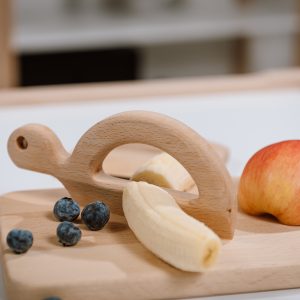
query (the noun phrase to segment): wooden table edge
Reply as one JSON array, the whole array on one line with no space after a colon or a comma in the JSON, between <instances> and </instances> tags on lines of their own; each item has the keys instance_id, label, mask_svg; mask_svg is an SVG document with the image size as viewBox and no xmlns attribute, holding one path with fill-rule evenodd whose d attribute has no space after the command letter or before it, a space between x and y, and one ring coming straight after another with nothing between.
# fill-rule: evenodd
<instances>
[{"instance_id":1,"label":"wooden table edge","mask_svg":"<svg viewBox=\"0 0 300 300\"><path fill-rule=\"evenodd\" d=\"M87 84L61 85L35 87L26 87L0 90L0 106L10 106L36 104L55 104L71 102L90 101L98 101L117 100L121 101L127 98L132 99L142 97L168 96L202 94L219 93L252 90L263 90L293 88L300 88L300 68L294 68L290 69L269 71L242 75L234 75L207 77L176 79L145 80L122 82L99 83Z\"/></svg>"}]
</instances>

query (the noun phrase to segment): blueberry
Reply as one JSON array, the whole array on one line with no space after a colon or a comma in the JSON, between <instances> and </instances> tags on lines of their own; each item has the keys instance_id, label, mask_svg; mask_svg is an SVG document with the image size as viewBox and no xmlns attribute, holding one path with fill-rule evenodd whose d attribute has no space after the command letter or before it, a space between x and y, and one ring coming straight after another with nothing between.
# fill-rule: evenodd
<instances>
[{"instance_id":1,"label":"blueberry","mask_svg":"<svg viewBox=\"0 0 300 300\"><path fill-rule=\"evenodd\" d=\"M110 210L108 206L104 203L100 201L97 201L87 205L82 211L81 216L82 220L85 224L90 230L99 230L103 228L108 221L110 217Z\"/></svg>"},{"instance_id":2,"label":"blueberry","mask_svg":"<svg viewBox=\"0 0 300 300\"><path fill-rule=\"evenodd\" d=\"M8 233L7 238L7 243L10 249L12 249L15 253L20 254L25 252L30 249L33 243L33 236L31 232L27 230L15 229L13 229Z\"/></svg>"},{"instance_id":3,"label":"blueberry","mask_svg":"<svg viewBox=\"0 0 300 300\"><path fill-rule=\"evenodd\" d=\"M72 223L67 221L63 221L65 222L60 223L57 228L57 235L59 239L59 242L65 246L72 246L78 243L78 242L81 238L81 230L76 226Z\"/></svg>"},{"instance_id":4,"label":"blueberry","mask_svg":"<svg viewBox=\"0 0 300 300\"><path fill-rule=\"evenodd\" d=\"M60 221L73 221L79 216L80 212L80 208L77 202L72 199L73 198L64 197L62 198L56 202L53 210L54 216Z\"/></svg>"}]
</instances>

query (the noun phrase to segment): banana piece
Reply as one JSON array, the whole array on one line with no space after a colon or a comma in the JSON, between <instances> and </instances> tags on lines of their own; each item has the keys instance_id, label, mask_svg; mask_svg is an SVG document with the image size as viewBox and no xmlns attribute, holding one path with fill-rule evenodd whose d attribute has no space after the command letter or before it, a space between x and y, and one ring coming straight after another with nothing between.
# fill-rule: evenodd
<instances>
[{"instance_id":1,"label":"banana piece","mask_svg":"<svg viewBox=\"0 0 300 300\"><path fill-rule=\"evenodd\" d=\"M219 254L221 246L220 238L210 229L204 224L200 222L183 212L172 196L160 187L144 182L130 182L126 186L123 192L122 204L124 213L130 228L134 233L139 241L149 250L166 262L177 268L185 271L198 272L202 272L208 269L214 265Z\"/></svg>"},{"instance_id":2,"label":"banana piece","mask_svg":"<svg viewBox=\"0 0 300 300\"><path fill-rule=\"evenodd\" d=\"M186 170L177 160L167 153L164 152L155 156L140 167L132 176L131 180L136 181L144 181L161 187L170 188L176 190L183 191L187 191L194 186L195 183L190 175Z\"/></svg>"},{"instance_id":3,"label":"banana piece","mask_svg":"<svg viewBox=\"0 0 300 300\"><path fill-rule=\"evenodd\" d=\"M137 181L144 181L155 185L180 191L185 191L198 194L197 186L196 188L194 181L190 175L186 170L177 160L167 153L163 152L160 154L156 155L149 160L138 168L132 176L130 180ZM225 147L216 143L212 143L213 148L224 163L226 163L228 159L229 154L229 150Z\"/></svg>"}]
</instances>

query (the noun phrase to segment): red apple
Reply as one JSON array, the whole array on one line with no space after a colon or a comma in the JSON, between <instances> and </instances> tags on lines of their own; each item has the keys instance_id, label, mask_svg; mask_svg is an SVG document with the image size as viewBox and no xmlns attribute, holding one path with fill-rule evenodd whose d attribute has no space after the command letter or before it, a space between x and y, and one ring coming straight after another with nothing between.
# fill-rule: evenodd
<instances>
[{"instance_id":1,"label":"red apple","mask_svg":"<svg viewBox=\"0 0 300 300\"><path fill-rule=\"evenodd\" d=\"M256 152L247 163L243 171L240 181L238 191L238 199L241 209L247 213L254 215L266 213L271 214L277 218L281 223L289 225L300 225L300 140L289 140L270 145Z\"/></svg>"}]
</instances>

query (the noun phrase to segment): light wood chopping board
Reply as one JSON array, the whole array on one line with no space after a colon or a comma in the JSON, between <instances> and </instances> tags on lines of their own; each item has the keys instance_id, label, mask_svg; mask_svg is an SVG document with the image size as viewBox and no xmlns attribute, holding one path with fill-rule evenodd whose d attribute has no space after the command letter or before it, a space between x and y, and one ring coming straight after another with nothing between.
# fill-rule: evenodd
<instances>
[{"instance_id":1,"label":"light wood chopping board","mask_svg":"<svg viewBox=\"0 0 300 300\"><path fill-rule=\"evenodd\" d=\"M7 291L10 300L20 299L27 300L41 299L55 294L65 300L95 299L165 299L280 289L300 287L300 228L281 225L272 219L260 217L251 217L239 212L234 240L224 242L220 258L214 269L204 274L190 273L177 270L159 259L140 244L128 227L124 216L113 214L107 226L101 231L96 232L87 230L83 224L77 222L82 231L82 240L75 247L63 247L57 242L56 233L57 222L52 215L53 206L56 200L68 194L64 189L15 192L0 197L1 254ZM26 254L20 255L13 254L6 245L6 235L13 228L26 228L32 231L34 236L34 245Z\"/></svg>"}]
</instances>

